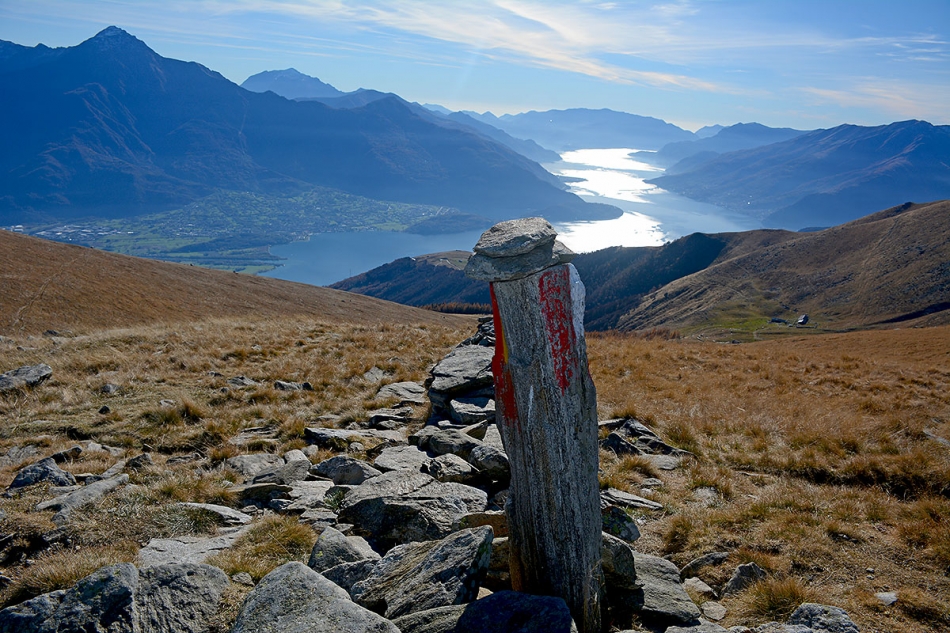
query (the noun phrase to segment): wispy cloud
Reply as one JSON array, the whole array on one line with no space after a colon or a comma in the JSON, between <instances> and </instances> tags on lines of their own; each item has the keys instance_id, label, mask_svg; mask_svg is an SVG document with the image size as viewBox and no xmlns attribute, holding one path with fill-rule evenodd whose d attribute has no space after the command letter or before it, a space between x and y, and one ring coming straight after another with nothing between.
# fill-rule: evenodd
<instances>
[{"instance_id":1,"label":"wispy cloud","mask_svg":"<svg viewBox=\"0 0 950 633\"><path fill-rule=\"evenodd\" d=\"M873 111L883 111L902 119L921 118L935 122L948 123L946 103L950 103L950 85L939 89L933 86L916 84L894 80L883 80L875 78L863 78L843 87L834 89L814 87L805 87L800 90L810 96L818 104L832 103L843 108L858 108Z\"/></svg>"}]
</instances>

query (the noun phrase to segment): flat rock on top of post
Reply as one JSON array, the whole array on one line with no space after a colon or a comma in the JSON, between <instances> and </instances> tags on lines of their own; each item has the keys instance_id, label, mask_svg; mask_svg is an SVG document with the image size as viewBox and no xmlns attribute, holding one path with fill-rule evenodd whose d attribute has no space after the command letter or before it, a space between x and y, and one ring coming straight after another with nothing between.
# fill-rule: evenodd
<instances>
[{"instance_id":1,"label":"flat rock on top of post","mask_svg":"<svg viewBox=\"0 0 950 633\"><path fill-rule=\"evenodd\" d=\"M558 241L541 245L526 254L508 257L490 257L476 252L469 260L464 271L467 276L473 279L492 282L497 281L509 281L523 278L551 267L570 262L576 255L562 243Z\"/></svg>"},{"instance_id":2,"label":"flat rock on top of post","mask_svg":"<svg viewBox=\"0 0 950 633\"><path fill-rule=\"evenodd\" d=\"M540 217L531 217L500 222L484 232L473 249L475 253L494 258L505 257L512 257L526 254L539 247L553 242L557 234L549 222Z\"/></svg>"}]
</instances>

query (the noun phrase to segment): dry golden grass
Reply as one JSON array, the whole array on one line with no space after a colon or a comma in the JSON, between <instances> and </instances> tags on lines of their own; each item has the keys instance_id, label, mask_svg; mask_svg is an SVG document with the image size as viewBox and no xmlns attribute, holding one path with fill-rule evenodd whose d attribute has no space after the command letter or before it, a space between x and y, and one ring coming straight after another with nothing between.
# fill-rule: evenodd
<instances>
[{"instance_id":1,"label":"dry golden grass","mask_svg":"<svg viewBox=\"0 0 950 633\"><path fill-rule=\"evenodd\" d=\"M650 494L666 506L662 513L643 512L641 551L669 556L679 566L709 551L730 550L728 562L699 574L714 587L725 582L736 565L752 560L770 572L770 581L723 602L731 610L725 625L760 623L767 613L783 614L792 602L812 596L847 609L865 632L937 632L950 624L950 450L927 434L950 438L950 328L853 333L729 346L676 338L592 335L587 343L602 418L633 414L669 441L696 454L675 472L658 471L647 460L602 454L602 482L638 493L644 478L659 476L665 483ZM300 318L275 320L234 318L94 332L73 338L23 337L0 342L0 368L46 362L54 368L53 378L38 389L0 397L0 456L14 446L34 445L41 457L88 439L123 449L128 458L150 445L155 465L132 475L139 487L76 513L65 543L43 549L41 536L53 530L50 514L30 511L50 494L40 485L0 502L8 516L0 522L0 535L15 533L18 549L0 549L0 570L28 593L69 579L32 581L25 558L72 557L77 551L134 551L151 538L204 533L214 527L207 517L174 509L177 501L231 502L227 484L236 477L220 463L229 456L257 450L281 451L300 446L306 425L333 426L362 417L368 409L387 404L373 399L380 383L363 377L374 366L387 372L386 382L425 379L428 367L474 329L431 325L339 324ZM292 527L293 519L258 519L256 533L219 564L232 571L246 570L257 578L285 560L304 560L315 534ZM115 461L104 453L87 452L65 467L73 473L100 473ZM315 391L282 392L271 387L276 379L311 382ZM233 441L247 428L269 428L270 435L242 445ZM229 388L226 379L243 374L261 383L257 387ZM169 457L198 452L203 462L167 465ZM873 593L896 590L899 603L884 608ZM21 463L0 466L0 485L8 485ZM111 397L99 393L105 382L121 386ZM714 489L714 500L693 496L697 489Z\"/></svg>"},{"instance_id":2,"label":"dry golden grass","mask_svg":"<svg viewBox=\"0 0 950 633\"><path fill-rule=\"evenodd\" d=\"M306 563L317 537L316 532L307 525L299 523L295 517L271 515L258 522L246 533L235 542L234 546L213 556L207 563L220 567L229 575L246 571L257 582L275 568L288 562L296 561Z\"/></svg>"},{"instance_id":3,"label":"dry golden grass","mask_svg":"<svg viewBox=\"0 0 950 633\"><path fill-rule=\"evenodd\" d=\"M771 573L769 581L724 602L730 610L724 626L761 623L767 613L784 614L791 603L805 596L845 608L865 632L947 631L950 616L950 449L926 434L950 439L950 327L865 332L727 346L687 339L661 340L611 334L589 336L588 349L602 418L633 413L668 441L698 455L677 471L660 475L666 484L651 496L665 505L664 513L640 513L647 520L638 549L667 556L680 566L709 551L732 551L726 564L701 571L700 576L714 587L725 582L737 564L754 561ZM642 474L602 452L603 471L612 483L625 483L635 491ZM710 505L693 497L693 489L715 488L719 499ZM872 595L881 591L897 591L899 603L885 608Z\"/></svg>"}]
</instances>

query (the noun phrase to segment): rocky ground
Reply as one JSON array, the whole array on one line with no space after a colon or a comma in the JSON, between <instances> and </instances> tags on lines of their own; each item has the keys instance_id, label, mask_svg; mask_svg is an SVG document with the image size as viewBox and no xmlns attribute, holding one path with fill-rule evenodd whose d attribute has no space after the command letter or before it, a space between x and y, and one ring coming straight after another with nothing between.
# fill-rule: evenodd
<instances>
[{"instance_id":1,"label":"rocky ground","mask_svg":"<svg viewBox=\"0 0 950 633\"><path fill-rule=\"evenodd\" d=\"M300 440L288 445L272 425L245 426L228 442L241 448L230 456L139 451L78 438L70 447L51 441L10 446L2 459L17 466L2 503L0 546L5 564L17 570L19 577L3 577L8 607L0 612L0 631L397 631L408 632L574 631L570 614L561 599L513 593L509 576L506 515L508 462L495 419L490 361L495 338L490 321L483 321L477 331L433 366L426 381L386 382L373 399L388 404L347 421L331 415L299 429ZM753 561L736 566L723 584L718 582L730 552L710 552L680 568L666 559L637 550L640 531L650 513L663 513L663 504L647 496L695 455L669 444L646 423L629 416L600 421L602 448L617 458L638 459L642 468L658 475L640 481L642 496L603 483L601 497L604 532L602 550L608 610L605 618L612 630L685 632L848 633L859 630L842 608L812 603L794 605L787 620L726 628L719 625L729 611L719 599L742 594L769 574ZM47 551L77 557L84 551L78 528L105 521L94 511L132 522L149 513L153 534L133 552L111 553L124 561L96 566L74 584L43 593L24 579ZM6 398L42 391L53 370L47 364L21 367L0 377ZM240 375L219 377L229 398L260 387L258 381ZM171 487L159 509L144 510L147 480ZM175 501L175 489L203 482L205 502ZM313 391L311 383L277 379L271 388L280 394ZM188 418L180 403L169 401L161 409ZM75 464L98 465L97 472L76 472ZM100 390L106 396L123 388L106 382ZM51 529L29 529L31 517ZM160 471L177 473L177 479L161 480Z\"/></svg>"}]
</instances>

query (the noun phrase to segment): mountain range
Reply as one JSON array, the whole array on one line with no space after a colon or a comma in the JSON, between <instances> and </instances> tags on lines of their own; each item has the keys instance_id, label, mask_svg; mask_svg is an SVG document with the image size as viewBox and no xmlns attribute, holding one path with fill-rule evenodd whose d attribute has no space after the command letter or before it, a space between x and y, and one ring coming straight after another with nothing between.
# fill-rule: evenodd
<instances>
[{"instance_id":1,"label":"mountain range","mask_svg":"<svg viewBox=\"0 0 950 633\"><path fill-rule=\"evenodd\" d=\"M685 170L678 169L648 182L690 198L747 214L762 220L765 226L794 229L832 226L858 218L882 208L910 201L920 202L950 197L950 126L935 126L923 121L905 121L874 127L847 125L797 135L787 140L749 149L724 153Z\"/></svg>"},{"instance_id":2,"label":"mountain range","mask_svg":"<svg viewBox=\"0 0 950 633\"><path fill-rule=\"evenodd\" d=\"M903 204L836 227L812 233L767 230L714 234L694 233L659 247L616 247L579 255L573 260L587 289L585 323L590 330L643 330L656 327L691 328L782 319L794 321L801 313L809 313L827 327L840 329L895 324L933 324L950 322L950 200L926 204ZM418 305L461 302L488 303L487 285L467 279L461 270L468 253L443 253L432 256L402 259L331 286L335 288Z\"/></svg>"},{"instance_id":3,"label":"mountain range","mask_svg":"<svg viewBox=\"0 0 950 633\"><path fill-rule=\"evenodd\" d=\"M317 184L376 199L449 206L494 220L537 213L553 218L616 217L617 209L587 205L533 161L470 129L437 124L421 116L398 98L383 98L354 109L332 108L315 101L291 101L275 94L248 92L200 64L164 58L121 29L110 27L78 46L65 48L26 47L6 42L0 49L0 131L6 142L0 161L0 223L12 224L95 215L114 217L179 206L221 190L251 191L283 196L295 194Z\"/></svg>"}]
</instances>

